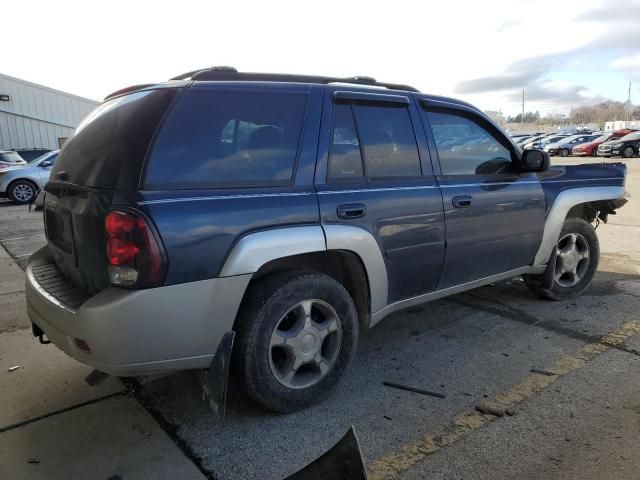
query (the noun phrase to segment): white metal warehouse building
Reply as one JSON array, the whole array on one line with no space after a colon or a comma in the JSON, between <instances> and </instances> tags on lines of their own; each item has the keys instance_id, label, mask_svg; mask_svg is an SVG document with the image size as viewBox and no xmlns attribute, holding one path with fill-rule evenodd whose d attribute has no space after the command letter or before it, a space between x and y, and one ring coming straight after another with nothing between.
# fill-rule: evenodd
<instances>
[{"instance_id":1,"label":"white metal warehouse building","mask_svg":"<svg viewBox=\"0 0 640 480\"><path fill-rule=\"evenodd\" d=\"M58 149L73 132L75 128L88 113L95 108L98 102L26 81L0 73L0 150L25 149L37 148Z\"/></svg>"}]
</instances>

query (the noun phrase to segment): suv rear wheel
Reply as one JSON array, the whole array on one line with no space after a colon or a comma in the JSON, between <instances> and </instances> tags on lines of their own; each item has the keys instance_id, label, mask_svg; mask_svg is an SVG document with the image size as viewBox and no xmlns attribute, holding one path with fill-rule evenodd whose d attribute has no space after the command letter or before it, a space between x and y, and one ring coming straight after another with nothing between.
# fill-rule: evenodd
<instances>
[{"instance_id":1,"label":"suv rear wheel","mask_svg":"<svg viewBox=\"0 0 640 480\"><path fill-rule=\"evenodd\" d=\"M14 203L23 204L29 203L36 195L37 191L37 187L31 182L27 180L19 180L12 183L7 190L7 193L9 197Z\"/></svg>"},{"instance_id":2,"label":"suv rear wheel","mask_svg":"<svg viewBox=\"0 0 640 480\"><path fill-rule=\"evenodd\" d=\"M307 407L320 401L327 396L351 362L355 353L358 337L358 324L355 306L349 294L341 284L329 276L318 273L286 273L273 275L257 282L246 294L245 303L241 309L236 327L237 341L233 356L234 371L252 399L262 406L277 412L287 413Z\"/></svg>"},{"instance_id":3,"label":"suv rear wheel","mask_svg":"<svg viewBox=\"0 0 640 480\"><path fill-rule=\"evenodd\" d=\"M530 288L542 297L555 300L562 300L574 298L583 293L589 286L597 269L599 258L599 242L594 228L582 218L567 218L564 224L556 248L556 257L553 275L553 283L551 288L543 288L535 285L528 276L524 276L525 282Z\"/></svg>"}]
</instances>

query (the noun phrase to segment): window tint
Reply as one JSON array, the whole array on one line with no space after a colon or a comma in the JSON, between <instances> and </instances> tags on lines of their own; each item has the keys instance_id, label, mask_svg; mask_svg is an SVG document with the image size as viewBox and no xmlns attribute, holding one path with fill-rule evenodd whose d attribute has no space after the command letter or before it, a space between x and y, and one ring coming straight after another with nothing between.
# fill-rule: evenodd
<instances>
[{"instance_id":1,"label":"window tint","mask_svg":"<svg viewBox=\"0 0 640 480\"><path fill-rule=\"evenodd\" d=\"M353 106L357 122L358 131L363 148L366 174L368 178L400 177L408 177L419 176L421 172L417 146L413 129L407 108L403 107L386 107L357 104Z\"/></svg>"},{"instance_id":2,"label":"window tint","mask_svg":"<svg viewBox=\"0 0 640 480\"><path fill-rule=\"evenodd\" d=\"M359 142L350 104L335 104L333 122L331 137L332 141L328 165L328 171L327 175L329 179L350 178L362 178L363 174L363 168Z\"/></svg>"},{"instance_id":3,"label":"window tint","mask_svg":"<svg viewBox=\"0 0 640 480\"><path fill-rule=\"evenodd\" d=\"M291 93L227 92L204 90L188 90L170 113L159 133L149 160L146 173L146 188L205 188L231 186L270 185L283 185L291 182L307 98L305 94Z\"/></svg>"},{"instance_id":4,"label":"window tint","mask_svg":"<svg viewBox=\"0 0 640 480\"><path fill-rule=\"evenodd\" d=\"M430 122L439 156L443 175L488 174L508 172L511 165L511 152L499 142L485 129L473 121L460 115L432 111L427 113Z\"/></svg>"}]
</instances>

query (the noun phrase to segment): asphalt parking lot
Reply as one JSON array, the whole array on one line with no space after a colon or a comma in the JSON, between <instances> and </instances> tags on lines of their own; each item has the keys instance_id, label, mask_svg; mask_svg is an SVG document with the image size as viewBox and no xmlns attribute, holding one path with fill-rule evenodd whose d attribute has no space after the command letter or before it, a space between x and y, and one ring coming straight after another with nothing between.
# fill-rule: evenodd
<instances>
[{"instance_id":1,"label":"asphalt parking lot","mask_svg":"<svg viewBox=\"0 0 640 480\"><path fill-rule=\"evenodd\" d=\"M232 382L225 424L218 426L202 400L195 373L184 372L138 387L112 379L99 387L89 387L82 382L89 369L66 358L52 346L42 346L30 337L18 267L24 267L29 254L44 244L41 214L0 202L0 262L5 270L16 274L0 279L0 446L0 478L84 478L89 470L92 478L147 478L280 479L300 468L329 448L353 425L357 431L370 479L466 478L597 478L636 479L640 466L640 266L640 210L635 203L640 194L640 158L628 160L627 188L633 199L598 232L601 243L600 270L587 293L573 301L553 302L537 299L519 279L482 288L397 314L362 335L357 358L350 372L329 400L311 409L285 416L264 412L247 401ZM382 386L385 380L443 393L444 399ZM480 405L509 411L502 418L475 410ZM595 159L553 159L559 163L599 162Z\"/></svg>"}]
</instances>

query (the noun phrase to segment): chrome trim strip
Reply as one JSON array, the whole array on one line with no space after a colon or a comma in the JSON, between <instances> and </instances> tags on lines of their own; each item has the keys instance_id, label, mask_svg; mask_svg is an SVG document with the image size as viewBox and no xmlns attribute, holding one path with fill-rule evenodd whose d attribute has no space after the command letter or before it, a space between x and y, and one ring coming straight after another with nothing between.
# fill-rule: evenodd
<instances>
[{"instance_id":1,"label":"chrome trim strip","mask_svg":"<svg viewBox=\"0 0 640 480\"><path fill-rule=\"evenodd\" d=\"M415 186L393 187L366 188L361 189L339 190L334 190L318 191L316 194L321 195L347 193L374 192L385 191L417 190L426 189L436 189L439 187L436 185L431 185L427 186Z\"/></svg>"},{"instance_id":2,"label":"chrome trim strip","mask_svg":"<svg viewBox=\"0 0 640 480\"><path fill-rule=\"evenodd\" d=\"M556 198L546 218L542 241L534 260L534 266L546 265L557 242L567 214L572 207L579 204L593 201L604 200L611 200L622 198L625 194L625 188L621 186L601 186L597 187L587 187L575 188L562 191Z\"/></svg>"},{"instance_id":3,"label":"chrome trim strip","mask_svg":"<svg viewBox=\"0 0 640 480\"><path fill-rule=\"evenodd\" d=\"M201 201L216 200L229 199L252 198L279 197L286 196L303 196L314 195L316 192L287 192L283 193L275 193L253 194L218 195L207 197L185 197L149 200L137 202L138 205L148 205L166 203L186 202L193 201Z\"/></svg>"},{"instance_id":4,"label":"chrome trim strip","mask_svg":"<svg viewBox=\"0 0 640 480\"><path fill-rule=\"evenodd\" d=\"M415 190L443 188L454 188L476 186L490 186L512 184L538 184L577 182L586 182L612 180L624 180L617 177L604 177L600 178L578 179L552 180L515 181L507 182L483 182L447 185L449 184L437 185L405 186L399 187L386 187L340 190L330 190L314 192L296 192L251 194L219 195L199 197L185 197L148 200L137 202L137 205L150 205L155 204L200 201L233 199L278 197L295 196L322 195L345 193L376 192L389 191Z\"/></svg>"},{"instance_id":5,"label":"chrome trim strip","mask_svg":"<svg viewBox=\"0 0 640 480\"><path fill-rule=\"evenodd\" d=\"M226 277L254 273L265 264L276 259L301 254L326 250L325 237L321 225L308 226L287 227L251 233L241 238L232 249L225 262L219 276Z\"/></svg>"},{"instance_id":6,"label":"chrome trim strip","mask_svg":"<svg viewBox=\"0 0 640 480\"><path fill-rule=\"evenodd\" d=\"M396 302L376 311L372 314L371 327L390 314L400 310L455 294L489 284L494 282L508 279L523 274L533 274L542 273L545 267L536 267L528 266L517 269L451 287L410 298Z\"/></svg>"},{"instance_id":7,"label":"chrome trim strip","mask_svg":"<svg viewBox=\"0 0 640 480\"><path fill-rule=\"evenodd\" d=\"M64 304L48 292L38 283L33 274L31 266L27 266L26 273L30 286L34 288L38 293L48 301L57 307L62 309L72 314L76 314L76 310Z\"/></svg>"},{"instance_id":8,"label":"chrome trim strip","mask_svg":"<svg viewBox=\"0 0 640 480\"><path fill-rule=\"evenodd\" d=\"M608 180L616 180L623 181L623 179L618 177L604 177L602 178L580 179L550 180L517 181L517 180L509 182L484 182L461 184L447 185L449 184L440 185L441 188L452 188L476 186L486 186L503 185L512 184L516 185L529 184L538 184L542 185L552 183L584 182L588 182Z\"/></svg>"},{"instance_id":9,"label":"chrome trim strip","mask_svg":"<svg viewBox=\"0 0 640 480\"><path fill-rule=\"evenodd\" d=\"M373 235L365 229L351 225L325 224L323 227L326 237L327 250L345 250L350 251L358 255L364 265L369 283L371 307L371 311L374 312L382 308L387 304L388 296L388 285L387 272L382 253Z\"/></svg>"}]
</instances>

